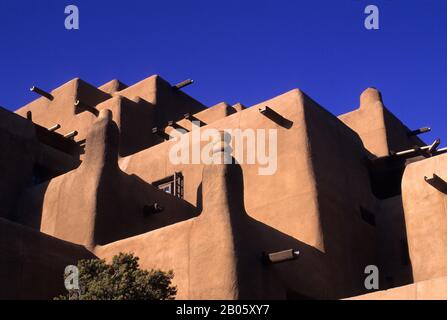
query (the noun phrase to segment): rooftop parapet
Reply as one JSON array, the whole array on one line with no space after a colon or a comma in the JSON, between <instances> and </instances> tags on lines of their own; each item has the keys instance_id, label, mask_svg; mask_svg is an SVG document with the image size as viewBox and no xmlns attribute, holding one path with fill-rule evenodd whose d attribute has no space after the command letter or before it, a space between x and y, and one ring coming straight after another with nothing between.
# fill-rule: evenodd
<instances>
[{"instance_id":1,"label":"rooftop parapet","mask_svg":"<svg viewBox=\"0 0 447 320\"><path fill-rule=\"evenodd\" d=\"M423 146L426 144L416 136L409 134L413 131L409 129L384 106L382 95L376 88L368 88L360 95L360 107L356 110L339 116L339 119L359 134L366 148L374 156L380 157L389 155L394 151L409 149L415 146Z\"/></svg>"},{"instance_id":2,"label":"rooftop parapet","mask_svg":"<svg viewBox=\"0 0 447 320\"><path fill-rule=\"evenodd\" d=\"M128 86L120 81L116 79L114 79L98 87L98 89L108 94L112 95L117 92L121 91L127 88L128 88Z\"/></svg>"},{"instance_id":3,"label":"rooftop parapet","mask_svg":"<svg viewBox=\"0 0 447 320\"><path fill-rule=\"evenodd\" d=\"M40 98L19 109L16 113L46 128L51 128L58 124L58 133L66 135L77 131L76 141L84 141L90 128L98 115L100 110L104 108L112 108L114 112L114 120L118 123L122 137L120 155L124 156L155 144L158 140L152 136L150 130L143 130L147 128L160 127L166 126L168 121L177 121L183 119L184 114L189 113L193 114L206 109L206 107L160 77L155 75L129 87L117 80L113 80L97 88L77 78L50 92L46 92L36 87L34 91L40 94Z\"/></svg>"}]
</instances>

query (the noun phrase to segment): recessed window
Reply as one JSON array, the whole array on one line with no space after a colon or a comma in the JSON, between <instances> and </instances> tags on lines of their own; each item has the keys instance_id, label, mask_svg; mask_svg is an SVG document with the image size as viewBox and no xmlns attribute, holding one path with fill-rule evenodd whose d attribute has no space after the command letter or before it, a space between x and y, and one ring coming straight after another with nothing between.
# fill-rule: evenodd
<instances>
[{"instance_id":1,"label":"recessed window","mask_svg":"<svg viewBox=\"0 0 447 320\"><path fill-rule=\"evenodd\" d=\"M173 194L174 185L174 181L173 181L166 183L159 186L157 187L161 190L167 193L172 194Z\"/></svg>"},{"instance_id":2,"label":"recessed window","mask_svg":"<svg viewBox=\"0 0 447 320\"><path fill-rule=\"evenodd\" d=\"M163 191L174 196L179 198L183 198L184 181L182 173L175 173L175 174L153 183L154 186Z\"/></svg>"}]
</instances>

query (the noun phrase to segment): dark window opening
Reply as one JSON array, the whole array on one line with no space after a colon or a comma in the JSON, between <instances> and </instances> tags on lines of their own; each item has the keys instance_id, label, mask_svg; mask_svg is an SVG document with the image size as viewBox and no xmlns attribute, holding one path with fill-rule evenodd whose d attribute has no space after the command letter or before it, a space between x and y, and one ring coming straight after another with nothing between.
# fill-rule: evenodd
<instances>
[{"instance_id":1,"label":"dark window opening","mask_svg":"<svg viewBox=\"0 0 447 320\"><path fill-rule=\"evenodd\" d=\"M361 213L361 217L364 221L372 226L376 226L375 215L375 214L366 209L362 207L360 209Z\"/></svg>"},{"instance_id":2,"label":"dark window opening","mask_svg":"<svg viewBox=\"0 0 447 320\"><path fill-rule=\"evenodd\" d=\"M153 183L154 186L163 191L176 197L183 199L184 193L184 179L182 173L176 173L173 175Z\"/></svg>"}]
</instances>

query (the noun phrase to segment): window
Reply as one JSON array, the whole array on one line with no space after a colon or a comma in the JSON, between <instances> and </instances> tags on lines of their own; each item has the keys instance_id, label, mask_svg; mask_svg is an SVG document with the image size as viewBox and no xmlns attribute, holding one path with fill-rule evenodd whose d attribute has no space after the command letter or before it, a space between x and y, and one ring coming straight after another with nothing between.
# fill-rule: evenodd
<instances>
[{"instance_id":1,"label":"window","mask_svg":"<svg viewBox=\"0 0 447 320\"><path fill-rule=\"evenodd\" d=\"M182 199L183 197L183 190L184 188L183 177L182 173L176 173L173 175L153 183L154 186L163 191L174 196Z\"/></svg>"},{"instance_id":2,"label":"window","mask_svg":"<svg viewBox=\"0 0 447 320\"><path fill-rule=\"evenodd\" d=\"M174 181L163 184L157 187L161 190L167 193L172 194L173 192L173 186L174 182L172 182Z\"/></svg>"}]
</instances>

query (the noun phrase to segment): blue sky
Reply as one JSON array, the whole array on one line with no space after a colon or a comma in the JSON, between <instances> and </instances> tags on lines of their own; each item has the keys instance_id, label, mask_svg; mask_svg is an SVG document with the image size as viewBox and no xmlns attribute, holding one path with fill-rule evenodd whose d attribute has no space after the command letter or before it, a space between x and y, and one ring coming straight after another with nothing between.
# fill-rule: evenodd
<instances>
[{"instance_id":1,"label":"blue sky","mask_svg":"<svg viewBox=\"0 0 447 320\"><path fill-rule=\"evenodd\" d=\"M117 77L129 85L153 74L159 74L173 84L188 78L196 79L196 84L184 90L208 106L223 101L231 103L241 102L248 106L295 88L300 88L331 112L338 115L357 108L360 93L368 86L375 86L382 91L387 107L412 128L431 125L434 131L424 137L427 142L437 137L447 139L445 92L447 88L447 1L443 0L305 0L272 0L178 1L126 0L64 1L59 0L23 1L0 1L0 105L13 110L36 98L28 90L33 85L50 90L77 76L97 86ZM64 7L70 4L78 5L80 12L80 31L67 31L64 27ZM371 31L364 29L364 8L371 3L380 8L380 30Z\"/></svg>"}]
</instances>

